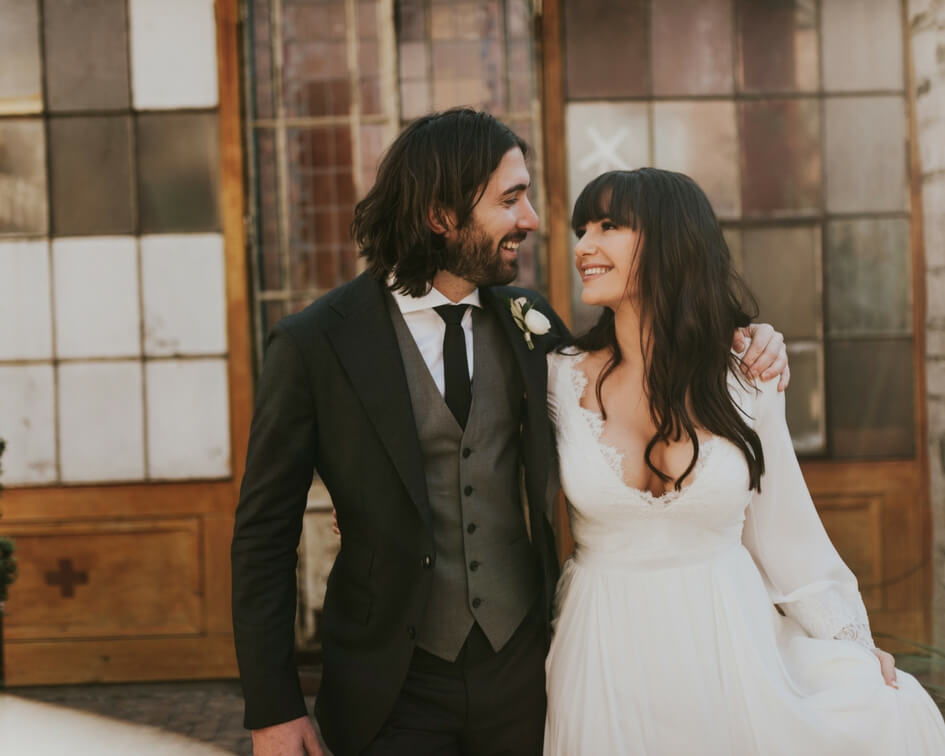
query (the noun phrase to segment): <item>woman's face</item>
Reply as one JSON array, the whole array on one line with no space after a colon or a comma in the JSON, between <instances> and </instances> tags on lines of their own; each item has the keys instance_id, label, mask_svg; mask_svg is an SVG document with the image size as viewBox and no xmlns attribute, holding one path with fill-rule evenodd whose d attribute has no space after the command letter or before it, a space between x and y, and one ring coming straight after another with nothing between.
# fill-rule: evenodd
<instances>
[{"instance_id":1,"label":"woman's face","mask_svg":"<svg viewBox=\"0 0 945 756\"><path fill-rule=\"evenodd\" d=\"M607 307L615 311L624 303L635 297L634 287L636 260L642 240L640 233L627 226L619 226L605 217L598 221L592 221L577 230L579 238L575 248L575 264L583 282L582 301L587 305Z\"/></svg>"}]
</instances>

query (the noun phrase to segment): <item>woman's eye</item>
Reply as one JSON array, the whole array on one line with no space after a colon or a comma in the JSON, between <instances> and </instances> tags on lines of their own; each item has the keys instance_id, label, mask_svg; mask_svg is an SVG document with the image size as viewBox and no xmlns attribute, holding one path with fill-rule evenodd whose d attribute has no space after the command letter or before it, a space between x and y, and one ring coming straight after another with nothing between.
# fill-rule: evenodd
<instances>
[{"instance_id":1,"label":"woman's eye","mask_svg":"<svg viewBox=\"0 0 945 756\"><path fill-rule=\"evenodd\" d=\"M617 228L616 224L612 222L608 221L604 221L600 224L603 230L613 230Z\"/></svg>"}]
</instances>

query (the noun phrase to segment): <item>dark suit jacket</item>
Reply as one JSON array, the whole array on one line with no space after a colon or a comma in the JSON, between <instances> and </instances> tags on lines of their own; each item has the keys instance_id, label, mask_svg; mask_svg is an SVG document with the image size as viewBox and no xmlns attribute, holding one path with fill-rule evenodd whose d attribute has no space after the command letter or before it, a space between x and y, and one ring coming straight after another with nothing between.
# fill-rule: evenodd
<instances>
[{"instance_id":1,"label":"dark suit jacket","mask_svg":"<svg viewBox=\"0 0 945 756\"><path fill-rule=\"evenodd\" d=\"M296 554L308 490L316 468L330 493L342 532L341 549L329 576L321 627L324 669L315 711L327 743L338 756L356 753L372 740L387 717L402 686L414 647L414 629L420 622L430 593L431 573L424 557L435 554L422 459L403 365L381 284L364 274L276 325L269 337L253 421L232 546L234 634L246 704L245 726L255 729L286 721L306 713L293 655L296 602ZM546 353L568 333L564 326L539 294L511 286L480 290L483 305L497 313L515 353L527 389L521 443L536 565L543 575L543 600L548 616L558 571L546 489L554 460L552 429L546 413ZM553 322L550 333L537 338L531 351L510 315L508 299L526 295Z\"/></svg>"}]
</instances>

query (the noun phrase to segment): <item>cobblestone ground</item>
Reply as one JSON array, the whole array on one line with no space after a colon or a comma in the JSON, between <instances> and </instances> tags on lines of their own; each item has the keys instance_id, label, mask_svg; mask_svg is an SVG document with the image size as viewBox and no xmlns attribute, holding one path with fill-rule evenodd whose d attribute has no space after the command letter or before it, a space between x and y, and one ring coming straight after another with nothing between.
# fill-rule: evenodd
<instances>
[{"instance_id":1,"label":"cobblestone ground","mask_svg":"<svg viewBox=\"0 0 945 756\"><path fill-rule=\"evenodd\" d=\"M154 726L213 744L240 756L252 756L252 746L248 732L242 727L243 701L238 681L233 680L187 682L116 684L102 684L9 688L5 692L25 698L69 707L135 723ZM310 710L314 699L306 699Z\"/></svg>"}]
</instances>

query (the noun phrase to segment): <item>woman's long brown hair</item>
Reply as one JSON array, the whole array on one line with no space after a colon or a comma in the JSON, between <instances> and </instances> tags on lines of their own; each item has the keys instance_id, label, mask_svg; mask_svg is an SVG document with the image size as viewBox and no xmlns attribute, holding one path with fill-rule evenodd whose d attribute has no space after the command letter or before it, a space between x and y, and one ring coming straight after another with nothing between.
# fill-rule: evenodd
<instances>
[{"instance_id":1,"label":"woman's long brown hair","mask_svg":"<svg viewBox=\"0 0 945 756\"><path fill-rule=\"evenodd\" d=\"M578 236L588 222L606 219L641 233L642 238L635 265L634 281L627 283L639 298L642 352L649 413L656 430L645 450L645 463L665 483L672 479L652 463L651 452L658 442L678 442L685 434L694 446L690 464L674 484L677 491L695 467L700 452L695 423L730 441L743 452L749 467L749 488L759 490L765 464L760 439L747 423L728 390L729 374L740 376L731 346L735 328L747 325L757 314L757 303L732 266L730 254L717 219L704 192L686 175L652 168L608 172L589 182L576 201L571 224ZM606 307L598 322L588 332L575 339L572 345L583 351L608 350L610 355L596 382L596 397L606 419L601 392L603 383L625 358L617 342L613 311Z\"/></svg>"}]
</instances>

